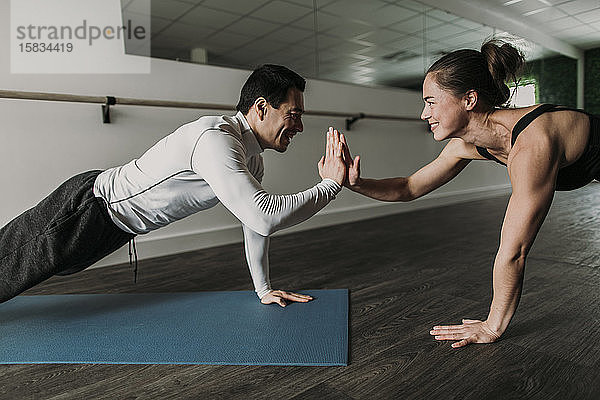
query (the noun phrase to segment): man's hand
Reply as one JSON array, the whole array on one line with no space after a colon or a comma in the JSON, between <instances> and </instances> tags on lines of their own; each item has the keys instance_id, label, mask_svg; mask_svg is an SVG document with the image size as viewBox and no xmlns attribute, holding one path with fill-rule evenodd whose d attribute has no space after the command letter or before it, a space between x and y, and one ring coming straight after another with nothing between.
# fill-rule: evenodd
<instances>
[{"instance_id":1,"label":"man's hand","mask_svg":"<svg viewBox=\"0 0 600 400\"><path fill-rule=\"evenodd\" d=\"M489 326L486 321L463 319L461 325L439 326L435 326L429 333L434 336L436 340L455 340L456 342L452 344L453 349L465 346L472 343L492 343L499 339L501 334L492 330Z\"/></svg>"},{"instance_id":2,"label":"man's hand","mask_svg":"<svg viewBox=\"0 0 600 400\"><path fill-rule=\"evenodd\" d=\"M282 307L286 306L288 301L293 302L307 302L313 300L312 296L277 290L272 290L261 298L261 303L266 304L278 303Z\"/></svg>"},{"instance_id":3,"label":"man's hand","mask_svg":"<svg viewBox=\"0 0 600 400\"><path fill-rule=\"evenodd\" d=\"M325 154L318 163L319 174L323 179L328 178L333 180L341 186L346 179L347 169L343 159L343 144L340 140L339 132L331 127L327 133L327 138Z\"/></svg>"},{"instance_id":4,"label":"man's hand","mask_svg":"<svg viewBox=\"0 0 600 400\"><path fill-rule=\"evenodd\" d=\"M356 156L355 158L352 158L345 136L342 133L339 138L343 145L343 156L347 169L347 176L344 185L350 188L359 184L360 178L360 156Z\"/></svg>"}]
</instances>

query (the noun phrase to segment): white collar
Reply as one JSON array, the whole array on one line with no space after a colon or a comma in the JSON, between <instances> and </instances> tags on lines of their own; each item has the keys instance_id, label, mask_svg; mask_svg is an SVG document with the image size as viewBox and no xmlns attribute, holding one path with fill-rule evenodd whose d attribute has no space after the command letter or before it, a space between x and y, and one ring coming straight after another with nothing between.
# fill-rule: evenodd
<instances>
[{"instance_id":1,"label":"white collar","mask_svg":"<svg viewBox=\"0 0 600 400\"><path fill-rule=\"evenodd\" d=\"M242 137L242 141L246 149L247 155L249 157L258 154L262 153L264 151L260 145L253 130L251 128L247 120L243 114L238 111L235 117L240 123Z\"/></svg>"}]
</instances>

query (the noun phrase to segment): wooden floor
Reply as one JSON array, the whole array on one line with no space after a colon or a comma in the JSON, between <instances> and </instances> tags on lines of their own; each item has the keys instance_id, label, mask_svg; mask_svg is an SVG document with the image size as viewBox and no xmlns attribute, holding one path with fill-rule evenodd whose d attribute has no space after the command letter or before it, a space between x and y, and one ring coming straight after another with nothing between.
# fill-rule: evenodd
<instances>
[{"instance_id":1,"label":"wooden floor","mask_svg":"<svg viewBox=\"0 0 600 400\"><path fill-rule=\"evenodd\" d=\"M483 200L288 235L274 238L271 246L272 278L274 287L292 290L346 288L351 289L351 350L349 367L269 367L136 365L0 365L0 399L240 399L418 399L431 398L454 399L600 399L600 184L592 184L578 191L557 194L549 216L528 259L523 299L512 325L499 342L491 345L475 345L453 350L448 343L436 343L427 332L437 323L457 323L462 318L485 318L490 301L492 265L507 197ZM241 245L232 245L141 262L138 284L132 284L132 272L125 265L87 271L68 277L55 277L26 294L156 292L251 289Z\"/></svg>"}]
</instances>

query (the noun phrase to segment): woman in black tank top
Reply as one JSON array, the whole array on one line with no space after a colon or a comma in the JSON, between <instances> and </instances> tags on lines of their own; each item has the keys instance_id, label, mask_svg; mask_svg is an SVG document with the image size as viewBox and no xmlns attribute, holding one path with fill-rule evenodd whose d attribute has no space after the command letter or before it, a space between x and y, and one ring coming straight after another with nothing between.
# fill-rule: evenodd
<instances>
[{"instance_id":1,"label":"woman in black tank top","mask_svg":"<svg viewBox=\"0 0 600 400\"><path fill-rule=\"evenodd\" d=\"M525 58L516 48L505 42L492 40L483 44L481 50L459 50L444 56L429 68L423 84L423 98L425 103L421 118L428 122L435 140L451 139L436 159L410 176L384 179L366 179L360 177L359 156L353 159L345 146L349 175L346 185L353 191L382 201L409 201L420 197L443 185L459 174L471 160L489 159L507 165L512 187L512 193L506 212L501 235L501 241L494 263L493 300L486 320L465 320L459 325L435 326L430 332L436 339L454 341L451 347L460 347L473 343L490 343L496 341L506 329L516 310L520 298L526 257L550 207L555 190L569 190L581 187L600 176L600 119L580 111L545 104L521 109L500 108L509 101L510 93L506 80L515 80Z\"/></svg>"}]
</instances>

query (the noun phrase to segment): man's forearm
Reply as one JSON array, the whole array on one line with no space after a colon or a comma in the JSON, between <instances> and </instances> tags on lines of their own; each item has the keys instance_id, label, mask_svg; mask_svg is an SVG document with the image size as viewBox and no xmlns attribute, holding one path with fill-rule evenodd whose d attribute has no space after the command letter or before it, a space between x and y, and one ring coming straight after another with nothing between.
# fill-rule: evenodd
<instances>
[{"instance_id":1,"label":"man's forearm","mask_svg":"<svg viewBox=\"0 0 600 400\"><path fill-rule=\"evenodd\" d=\"M267 193L258 181L249 171L244 155L243 146L230 137L219 132L213 132L209 131L204 134L197 144L192 160L192 169L206 181L220 202L242 222L254 231L264 236L268 236L276 231L299 223L311 217L333 200L342 189L339 183L331 179L324 179L309 189L293 194L280 195Z\"/></svg>"},{"instance_id":2,"label":"man's forearm","mask_svg":"<svg viewBox=\"0 0 600 400\"><path fill-rule=\"evenodd\" d=\"M400 177L395 178L375 179L363 178L359 178L358 182L354 185L348 187L353 191L380 201L412 201L414 198L409 189L408 178Z\"/></svg>"},{"instance_id":3,"label":"man's forearm","mask_svg":"<svg viewBox=\"0 0 600 400\"><path fill-rule=\"evenodd\" d=\"M260 235L244 225L242 225L244 236L245 252L246 258L256 294L261 298L271 290L269 275L269 260L268 256L270 239Z\"/></svg>"}]
</instances>

